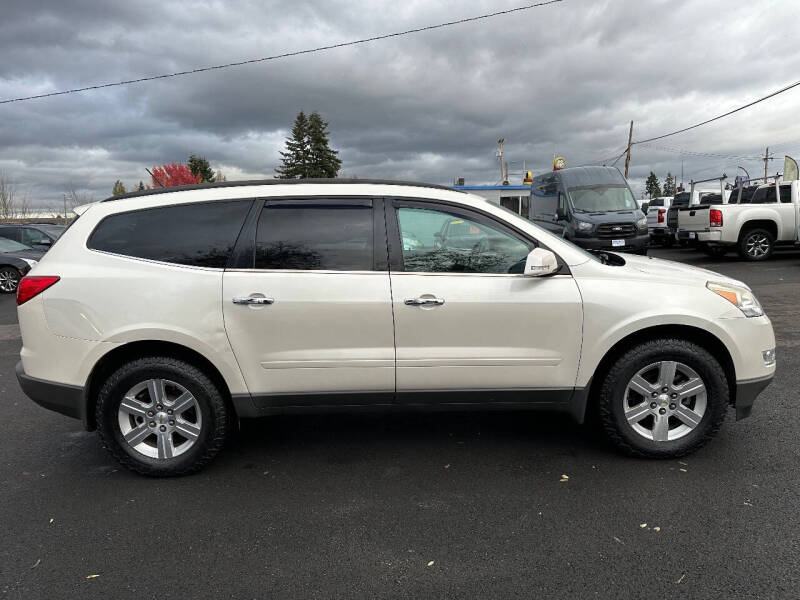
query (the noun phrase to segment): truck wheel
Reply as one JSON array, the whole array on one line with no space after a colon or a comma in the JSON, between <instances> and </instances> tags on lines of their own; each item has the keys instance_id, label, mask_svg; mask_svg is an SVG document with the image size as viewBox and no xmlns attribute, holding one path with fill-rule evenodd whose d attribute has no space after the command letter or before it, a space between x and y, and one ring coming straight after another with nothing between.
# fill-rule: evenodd
<instances>
[{"instance_id":1,"label":"truck wheel","mask_svg":"<svg viewBox=\"0 0 800 600\"><path fill-rule=\"evenodd\" d=\"M770 257L774 248L774 239L771 233L765 229L760 228L756 228L745 231L740 237L738 250L741 258L751 261L757 261L764 260Z\"/></svg>"},{"instance_id":2,"label":"truck wheel","mask_svg":"<svg viewBox=\"0 0 800 600\"><path fill-rule=\"evenodd\" d=\"M633 456L657 458L669 458L683 456L700 448L712 438L723 422L728 408L729 390L723 369L714 357L701 346L681 339L665 338L642 343L630 349L617 360L603 379L599 397L599 412L602 425L611 441L621 450Z\"/></svg>"},{"instance_id":3,"label":"truck wheel","mask_svg":"<svg viewBox=\"0 0 800 600\"><path fill-rule=\"evenodd\" d=\"M221 392L205 373L193 365L170 357L142 357L123 365L108 377L98 394L95 412L98 429L102 443L123 466L144 475L157 476L177 476L197 472L214 457L221 448L227 435L229 420L228 410Z\"/></svg>"}]
</instances>

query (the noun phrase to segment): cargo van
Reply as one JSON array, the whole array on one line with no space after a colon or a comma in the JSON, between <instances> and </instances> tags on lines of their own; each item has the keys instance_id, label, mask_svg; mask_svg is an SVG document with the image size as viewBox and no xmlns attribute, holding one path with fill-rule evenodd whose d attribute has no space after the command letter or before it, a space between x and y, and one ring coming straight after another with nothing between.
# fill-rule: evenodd
<instances>
[{"instance_id":1,"label":"cargo van","mask_svg":"<svg viewBox=\"0 0 800 600\"><path fill-rule=\"evenodd\" d=\"M649 242L649 236L647 219L639 207L624 177L617 168L592 166L568 168L537 176L532 180L530 208L530 221L586 249L625 251L646 255Z\"/></svg>"}]
</instances>

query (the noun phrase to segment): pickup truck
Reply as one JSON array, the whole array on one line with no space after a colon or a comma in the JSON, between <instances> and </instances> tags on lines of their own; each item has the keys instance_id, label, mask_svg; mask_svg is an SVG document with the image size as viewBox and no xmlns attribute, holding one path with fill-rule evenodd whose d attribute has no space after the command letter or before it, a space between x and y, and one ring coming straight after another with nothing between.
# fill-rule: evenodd
<instances>
[{"instance_id":1,"label":"pickup truck","mask_svg":"<svg viewBox=\"0 0 800 600\"><path fill-rule=\"evenodd\" d=\"M731 191L725 190L724 182L727 176L692 182L690 190L681 192L675 195L672 201L671 205L666 214L667 228L666 235L680 242L683 247L695 241L694 235L685 235L682 240L678 234L678 213L680 208L694 206L702 204L707 196L714 195L716 190L719 190L719 196L723 198L723 203L726 203ZM711 182L718 182L718 187L714 186L716 189L705 187L701 188L700 184L711 184Z\"/></svg>"},{"instance_id":2,"label":"pickup truck","mask_svg":"<svg viewBox=\"0 0 800 600\"><path fill-rule=\"evenodd\" d=\"M674 241L674 235L670 235L668 231L666 219L666 214L672 202L673 197L666 196L653 198L649 203L648 210L646 214L651 244L658 243L670 248Z\"/></svg>"},{"instance_id":3,"label":"pickup truck","mask_svg":"<svg viewBox=\"0 0 800 600\"><path fill-rule=\"evenodd\" d=\"M765 260L770 257L776 245L798 243L798 209L800 202L800 181L765 184L757 186L750 197L746 197L745 190L735 190L734 202L725 204L690 206L679 209L678 214L679 236L693 234L708 253L719 256L731 249L736 248L743 259L753 261Z\"/></svg>"}]
</instances>

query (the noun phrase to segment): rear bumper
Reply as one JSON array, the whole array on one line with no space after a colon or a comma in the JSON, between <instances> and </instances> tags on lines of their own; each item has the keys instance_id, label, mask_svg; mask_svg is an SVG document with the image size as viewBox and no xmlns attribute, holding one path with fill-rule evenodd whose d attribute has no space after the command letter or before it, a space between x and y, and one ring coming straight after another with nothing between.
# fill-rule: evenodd
<instances>
[{"instance_id":1,"label":"rear bumper","mask_svg":"<svg viewBox=\"0 0 800 600\"><path fill-rule=\"evenodd\" d=\"M47 381L26 375L21 361L16 364L15 372L18 382L24 393L36 403L45 408L82 421L87 424L86 413L86 406L84 388L77 386Z\"/></svg>"},{"instance_id":2,"label":"rear bumper","mask_svg":"<svg viewBox=\"0 0 800 600\"><path fill-rule=\"evenodd\" d=\"M649 245L650 233L646 233L629 238L624 238L625 246L612 246L612 239L607 239L575 237L570 240L577 245L583 248L591 250L608 250L618 252L645 250Z\"/></svg>"},{"instance_id":3,"label":"rear bumper","mask_svg":"<svg viewBox=\"0 0 800 600\"><path fill-rule=\"evenodd\" d=\"M718 230L714 231L706 231L697 233L697 237L698 241L708 243L716 243L721 241L722 232Z\"/></svg>"}]
</instances>

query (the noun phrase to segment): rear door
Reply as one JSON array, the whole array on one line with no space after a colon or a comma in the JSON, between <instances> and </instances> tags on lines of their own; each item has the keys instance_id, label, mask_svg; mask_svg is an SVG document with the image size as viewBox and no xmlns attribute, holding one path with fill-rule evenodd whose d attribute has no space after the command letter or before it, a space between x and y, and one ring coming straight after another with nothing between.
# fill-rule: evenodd
<instances>
[{"instance_id":1,"label":"rear door","mask_svg":"<svg viewBox=\"0 0 800 600\"><path fill-rule=\"evenodd\" d=\"M387 208L397 360L397 382L398 402L451 403L494 400L498 402L522 399L527 402L552 401L569 398L575 383L580 352L583 311L577 285L568 273L551 277L535 278L522 276L526 257L536 243L491 217L477 211L440 203L397 199ZM459 244L438 243L435 234L445 226L459 229ZM411 238L418 242L412 247L399 241ZM465 243L468 235L474 243Z\"/></svg>"},{"instance_id":2,"label":"rear door","mask_svg":"<svg viewBox=\"0 0 800 600\"><path fill-rule=\"evenodd\" d=\"M0 226L0 237L7 238L20 243L20 233L21 227Z\"/></svg>"},{"instance_id":3,"label":"rear door","mask_svg":"<svg viewBox=\"0 0 800 600\"><path fill-rule=\"evenodd\" d=\"M327 404L369 404L390 401L394 390L394 336L382 200L355 198L298 199L266 200L250 218L237 246L235 268L226 270L223 280L223 312L229 340L252 396L258 407Z\"/></svg>"}]
</instances>

